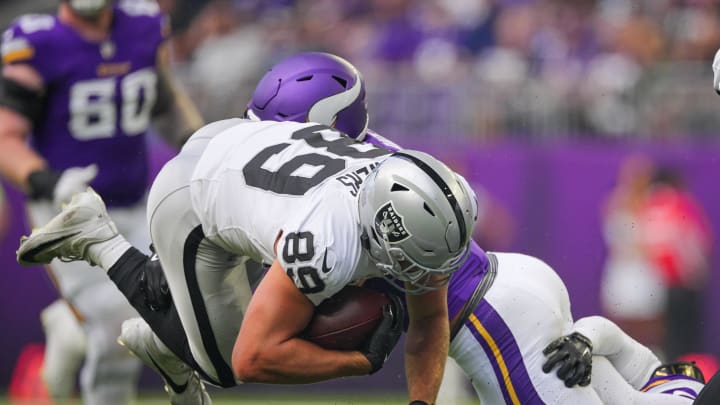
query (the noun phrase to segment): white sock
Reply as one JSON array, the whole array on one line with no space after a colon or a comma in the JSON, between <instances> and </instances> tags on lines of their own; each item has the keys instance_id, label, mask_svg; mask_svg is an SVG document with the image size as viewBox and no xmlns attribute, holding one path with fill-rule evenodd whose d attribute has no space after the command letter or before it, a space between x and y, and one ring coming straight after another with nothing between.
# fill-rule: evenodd
<instances>
[{"instance_id":1,"label":"white sock","mask_svg":"<svg viewBox=\"0 0 720 405\"><path fill-rule=\"evenodd\" d=\"M88 249L88 251L86 259L99 266L107 272L129 248L133 247L123 236L119 234L109 240L91 245Z\"/></svg>"}]
</instances>

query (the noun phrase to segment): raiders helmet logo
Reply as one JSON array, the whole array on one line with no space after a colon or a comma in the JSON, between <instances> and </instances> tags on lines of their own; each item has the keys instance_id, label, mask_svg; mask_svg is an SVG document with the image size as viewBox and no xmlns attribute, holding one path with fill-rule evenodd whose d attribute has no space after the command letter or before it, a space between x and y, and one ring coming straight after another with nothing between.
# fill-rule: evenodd
<instances>
[{"instance_id":1,"label":"raiders helmet logo","mask_svg":"<svg viewBox=\"0 0 720 405\"><path fill-rule=\"evenodd\" d=\"M390 243L395 243L403 241L411 236L404 224L403 217L398 214L391 202L388 202L376 212L374 220L375 229L379 235L386 235Z\"/></svg>"}]
</instances>

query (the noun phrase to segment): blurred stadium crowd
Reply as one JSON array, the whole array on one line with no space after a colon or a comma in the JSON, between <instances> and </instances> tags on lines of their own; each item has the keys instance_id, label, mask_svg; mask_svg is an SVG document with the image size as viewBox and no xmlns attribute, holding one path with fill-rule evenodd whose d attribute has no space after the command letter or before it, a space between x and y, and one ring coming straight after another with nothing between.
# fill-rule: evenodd
<instances>
[{"instance_id":1,"label":"blurred stadium crowd","mask_svg":"<svg viewBox=\"0 0 720 405\"><path fill-rule=\"evenodd\" d=\"M492 138L497 136L552 137L573 135L663 137L710 135L720 124L708 84L712 57L720 40L719 0L427 0L158 0L162 8L172 16L175 39L176 70L209 120L240 114L255 82L269 65L298 50L324 50L344 56L366 74L373 128L390 133ZM21 2L26 11L37 11L39 4L51 10L56 1L3 1L5 8Z\"/></svg>"},{"instance_id":2,"label":"blurred stadium crowd","mask_svg":"<svg viewBox=\"0 0 720 405\"><path fill-rule=\"evenodd\" d=\"M174 16L178 67L210 120L241 112L254 83L265 68L282 57L299 50L325 50L345 56L364 72L369 86L372 127L386 131L490 137L500 134L520 136L561 136L578 133L611 136L632 133L637 136L676 136L712 133L719 124L708 87L710 62L720 40L720 22L716 0L494 0L463 1L449 0L416 1L406 0L270 0L163 0L164 6Z\"/></svg>"}]
</instances>

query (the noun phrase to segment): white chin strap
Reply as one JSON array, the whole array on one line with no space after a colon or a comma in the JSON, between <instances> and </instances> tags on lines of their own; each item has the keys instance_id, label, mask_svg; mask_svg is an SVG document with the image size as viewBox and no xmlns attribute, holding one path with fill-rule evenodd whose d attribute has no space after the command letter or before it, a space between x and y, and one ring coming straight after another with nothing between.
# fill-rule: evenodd
<instances>
[{"instance_id":1,"label":"white chin strap","mask_svg":"<svg viewBox=\"0 0 720 405\"><path fill-rule=\"evenodd\" d=\"M259 117L255 114L251 108L249 108L246 110L246 114L247 118L253 121L261 121L260 117Z\"/></svg>"},{"instance_id":2,"label":"white chin strap","mask_svg":"<svg viewBox=\"0 0 720 405\"><path fill-rule=\"evenodd\" d=\"M362 84L359 76L356 71L354 85L349 89L343 92L320 100L313 105L308 112L307 119L308 122L314 122L327 125L332 125L338 113L352 104L359 96L362 88Z\"/></svg>"}]
</instances>

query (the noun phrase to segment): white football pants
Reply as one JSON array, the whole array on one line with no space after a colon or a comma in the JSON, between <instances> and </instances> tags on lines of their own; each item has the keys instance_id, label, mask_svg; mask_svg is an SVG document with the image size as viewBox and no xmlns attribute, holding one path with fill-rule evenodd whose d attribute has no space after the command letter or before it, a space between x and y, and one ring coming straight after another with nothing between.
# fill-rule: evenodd
<instances>
[{"instance_id":1,"label":"white football pants","mask_svg":"<svg viewBox=\"0 0 720 405\"><path fill-rule=\"evenodd\" d=\"M498 260L498 271L495 281L450 345L450 354L465 371L483 404L520 404L524 405L547 404L583 404L686 405L690 402L685 398L661 394L643 393L633 388L604 357L593 357L592 386L567 388L555 374L555 370L548 374L542 372L542 365L546 359L542 351L551 341L570 332L573 324L568 293L566 287L553 269L539 259L521 254L495 253Z\"/></svg>"},{"instance_id":2,"label":"white football pants","mask_svg":"<svg viewBox=\"0 0 720 405\"><path fill-rule=\"evenodd\" d=\"M235 255L219 247L204 237L200 223L191 206L189 190L189 179L200 155L211 137L203 137L203 133L197 133L184 146L181 152L164 166L152 185L148 202L148 221L154 246L159 257L194 359L206 374L218 385L231 385L236 382L230 366L233 347L252 293L245 264L248 258Z\"/></svg>"}]
</instances>

